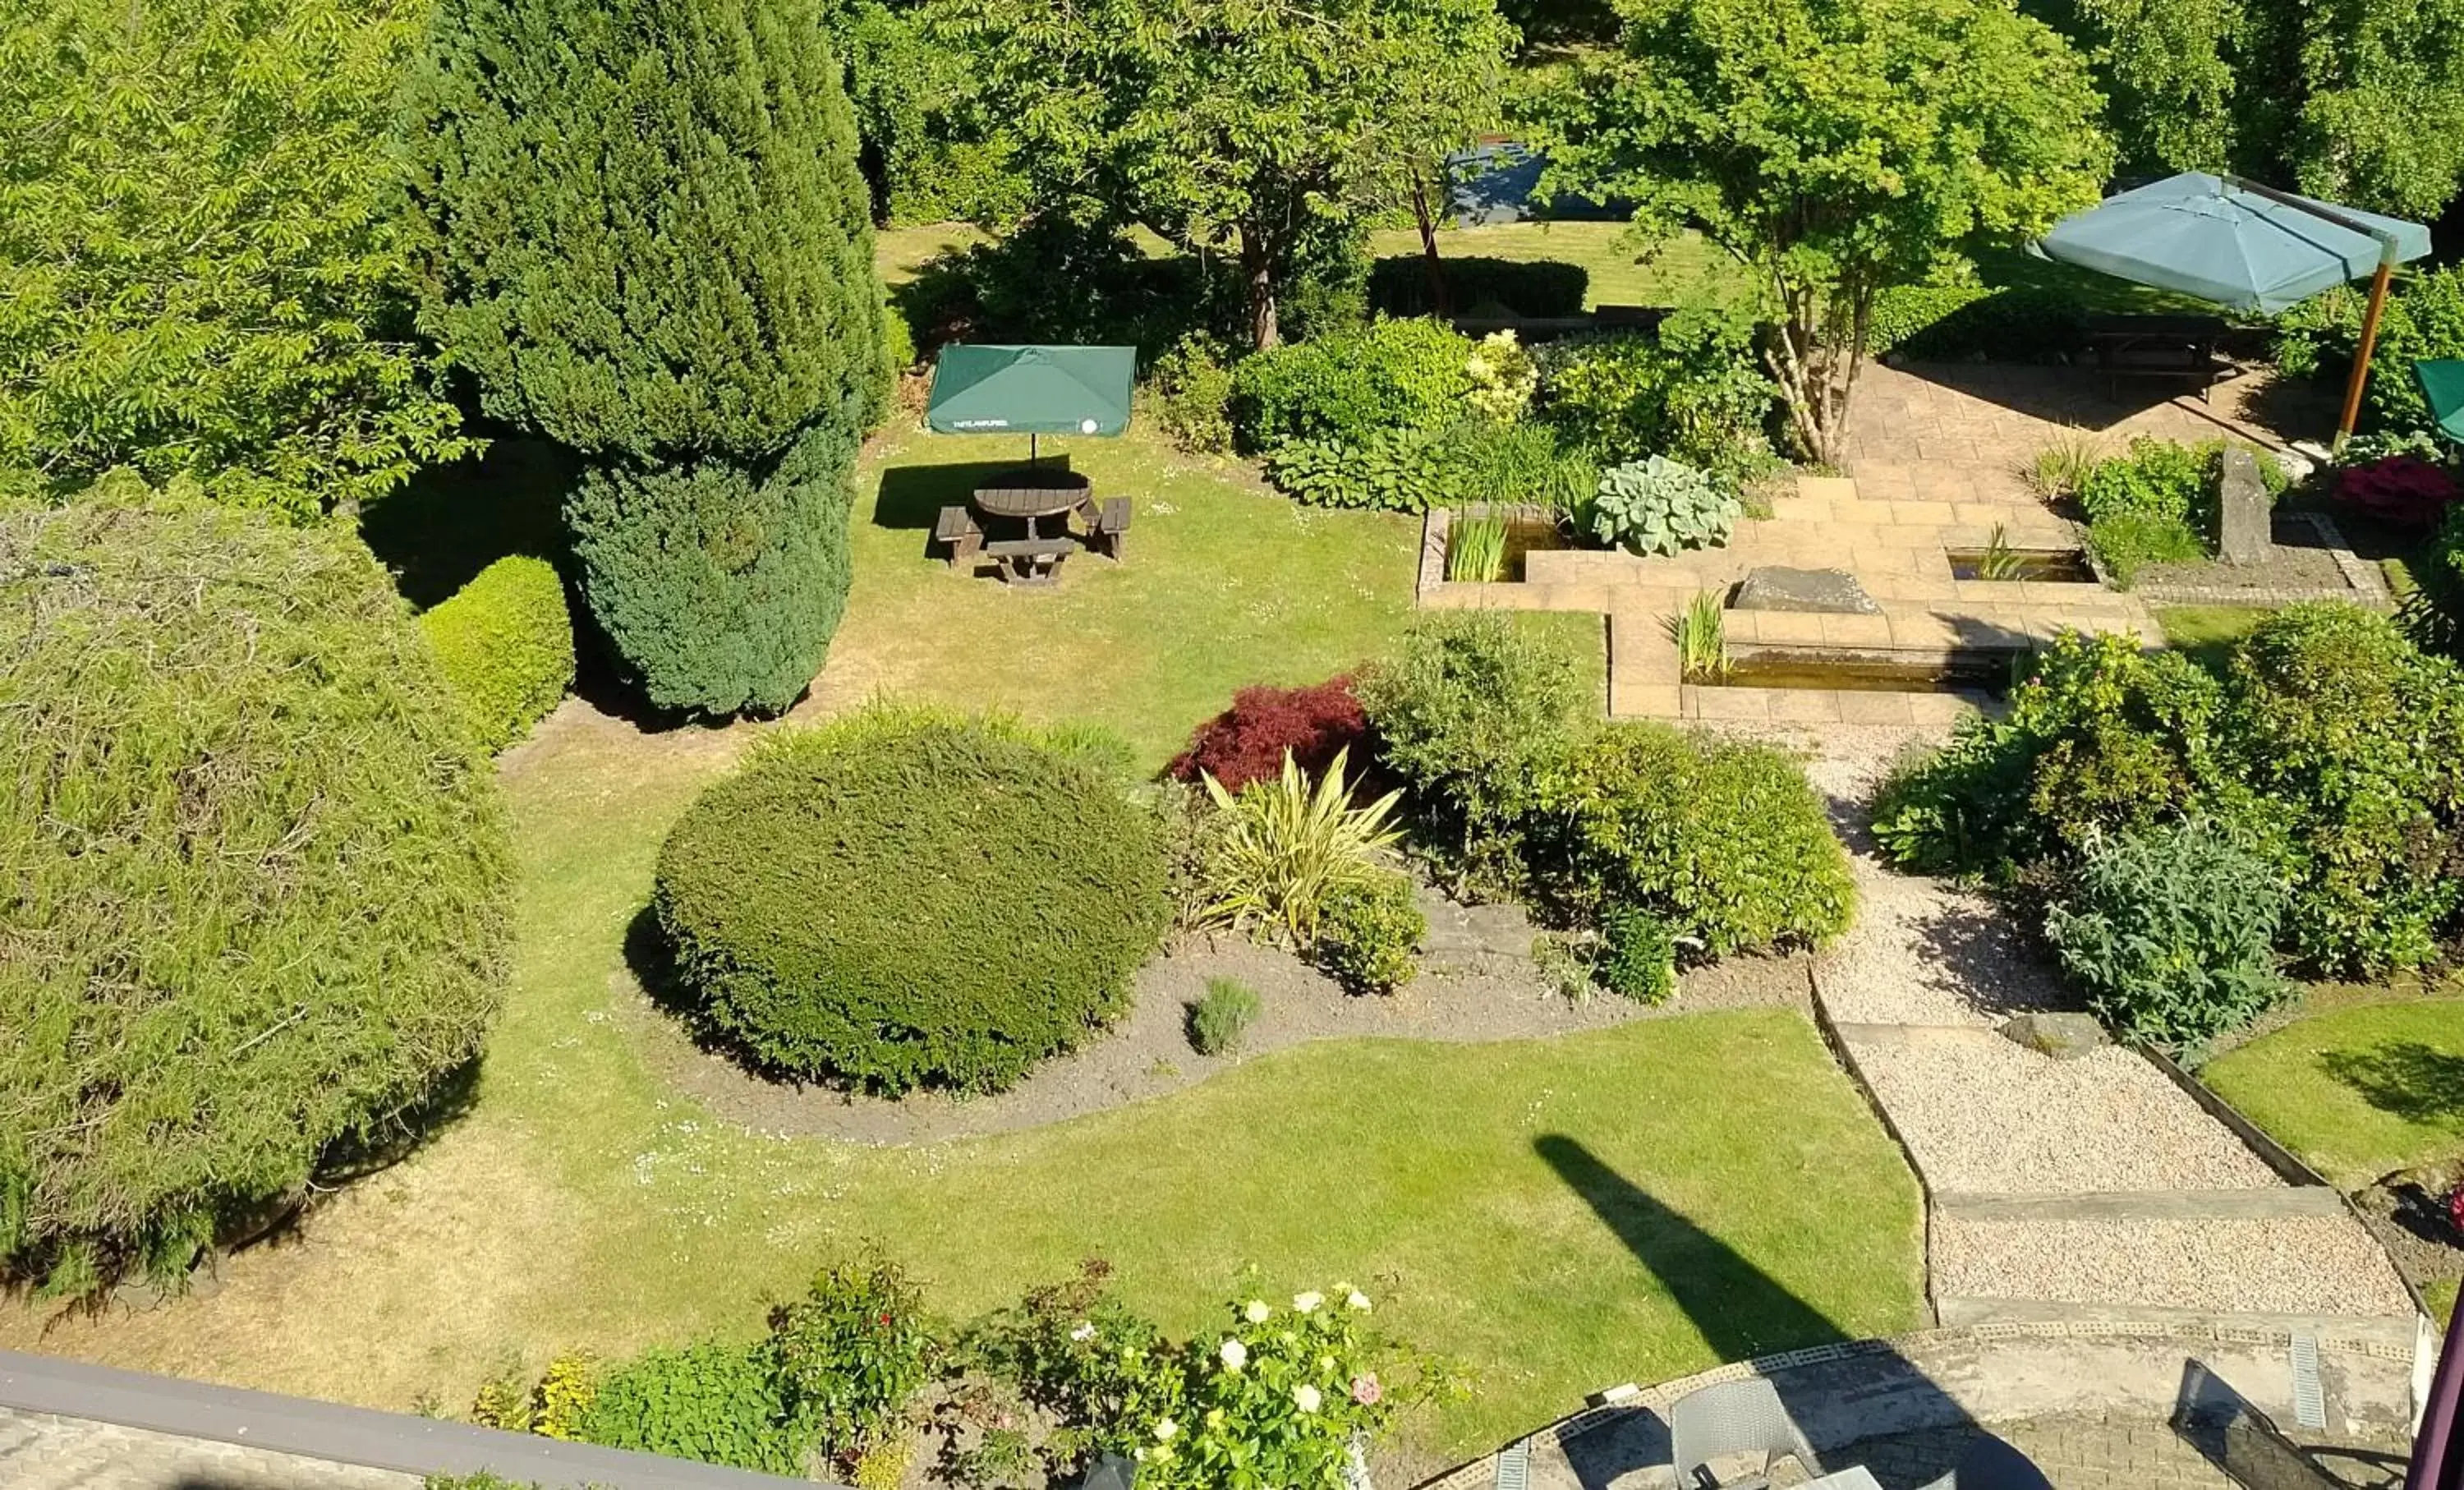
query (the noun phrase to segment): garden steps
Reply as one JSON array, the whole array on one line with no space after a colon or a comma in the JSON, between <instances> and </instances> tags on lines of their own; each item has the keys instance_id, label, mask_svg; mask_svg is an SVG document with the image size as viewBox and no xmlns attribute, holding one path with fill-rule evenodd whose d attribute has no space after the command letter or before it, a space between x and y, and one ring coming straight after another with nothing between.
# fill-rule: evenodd
<instances>
[{"instance_id":1,"label":"garden steps","mask_svg":"<svg viewBox=\"0 0 2464 1490\"><path fill-rule=\"evenodd\" d=\"M2138 1328L2153 1333L2195 1328L2270 1334L2311 1333L2321 1340L2373 1346L2384 1351L2411 1351L2415 1343L2415 1322L2404 1316L2271 1312L2253 1310L2205 1310L2165 1306L2073 1304L2050 1301L1950 1296L1935 1300L1935 1312L1942 1328L2067 1326L2094 1331Z\"/></svg>"},{"instance_id":2,"label":"garden steps","mask_svg":"<svg viewBox=\"0 0 2464 1490\"><path fill-rule=\"evenodd\" d=\"M1933 1291L1937 1299L2002 1300L2024 1304L2326 1316L2410 1318L2414 1304L2381 1246L2360 1223L2342 1214L2246 1216L1982 1219L1936 1211L1928 1230Z\"/></svg>"},{"instance_id":3,"label":"garden steps","mask_svg":"<svg viewBox=\"0 0 2464 1490\"><path fill-rule=\"evenodd\" d=\"M2079 1193L2056 1194L1942 1192L1932 1196L1936 1215L1962 1219L1993 1220L2061 1219L2158 1220L2194 1220L2204 1218L2261 1218L2273 1216L2342 1216L2347 1214L2343 1198L2331 1188L2320 1186L2282 1186L2271 1189L2241 1189Z\"/></svg>"}]
</instances>

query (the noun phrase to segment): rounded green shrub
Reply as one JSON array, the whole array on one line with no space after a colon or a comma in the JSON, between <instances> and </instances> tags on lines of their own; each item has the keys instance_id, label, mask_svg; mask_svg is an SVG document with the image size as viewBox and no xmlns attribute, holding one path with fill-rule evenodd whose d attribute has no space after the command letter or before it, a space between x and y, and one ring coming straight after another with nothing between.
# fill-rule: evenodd
<instances>
[{"instance_id":1,"label":"rounded green shrub","mask_svg":"<svg viewBox=\"0 0 2464 1490\"><path fill-rule=\"evenodd\" d=\"M547 560L528 556L509 556L489 565L457 593L424 613L419 620L483 747L493 752L515 742L558 704L574 679L576 665L574 635L561 579Z\"/></svg>"},{"instance_id":2,"label":"rounded green shrub","mask_svg":"<svg viewBox=\"0 0 2464 1490\"><path fill-rule=\"evenodd\" d=\"M681 983L712 1021L764 1064L803 1076L827 1075L892 1093L934 1083L977 1091L1007 1086L1039 1059L1072 1046L1123 1009L1130 976L1155 948L1168 917L1167 871L1156 822L1089 754L1008 722L879 707L822 727L769 737L743 770L708 790L672 830L659 860L655 910L675 951Z\"/></svg>"},{"instance_id":3,"label":"rounded green shrub","mask_svg":"<svg viewBox=\"0 0 2464 1490\"><path fill-rule=\"evenodd\" d=\"M1462 415L1473 384L1469 364L1475 342L1442 323L1427 319L1377 320L1362 330L1283 345L1246 358L1233 373L1230 408L1235 436L1242 449L1264 450L1291 439L1358 440L1379 429L1431 429Z\"/></svg>"},{"instance_id":4,"label":"rounded green shrub","mask_svg":"<svg viewBox=\"0 0 2464 1490\"><path fill-rule=\"evenodd\" d=\"M1310 951L1313 961L1349 991L1357 994L1391 994L1411 980L1419 971L1414 953L1429 933L1426 918L1417 903L1413 880L1400 872L1387 871L1335 887L1326 897Z\"/></svg>"},{"instance_id":5,"label":"rounded green shrub","mask_svg":"<svg viewBox=\"0 0 2464 1490\"><path fill-rule=\"evenodd\" d=\"M63 509L0 510L0 863L10 866L0 931L0 1262L83 1292L133 1268L176 1277L218 1233L301 1194L331 1145L376 1134L478 1052L503 975L511 851L493 773L472 739L433 656L382 569L352 536L209 505L188 486L158 496L120 474Z\"/></svg>"},{"instance_id":6,"label":"rounded green shrub","mask_svg":"<svg viewBox=\"0 0 2464 1490\"><path fill-rule=\"evenodd\" d=\"M2083 854L2078 871L2048 910L2045 931L2067 972L2086 989L2090 1007L2117 1035L2178 1051L2246 1024L2289 991L2276 968L2272 946L2287 899L2287 887L2276 866L2212 820L2193 817L2101 839Z\"/></svg>"},{"instance_id":7,"label":"rounded green shrub","mask_svg":"<svg viewBox=\"0 0 2464 1490\"><path fill-rule=\"evenodd\" d=\"M1824 940L1848 927L1856 896L1845 851L1832 831L1821 801L1794 759L1771 746L1696 737L1661 725L1607 726L1575 746L1541 777L1525 834L1526 869L1551 899L1585 916L1605 916L1613 907L1655 912L1714 955Z\"/></svg>"}]
</instances>

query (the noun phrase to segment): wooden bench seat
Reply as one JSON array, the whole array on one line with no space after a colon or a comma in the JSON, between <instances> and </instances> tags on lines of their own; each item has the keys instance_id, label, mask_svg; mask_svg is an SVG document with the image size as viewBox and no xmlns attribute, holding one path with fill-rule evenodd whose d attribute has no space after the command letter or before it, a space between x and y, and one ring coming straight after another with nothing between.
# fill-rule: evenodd
<instances>
[{"instance_id":1,"label":"wooden bench seat","mask_svg":"<svg viewBox=\"0 0 2464 1490\"><path fill-rule=\"evenodd\" d=\"M934 542L946 546L949 566L954 569L978 558L983 546L984 532L972 512L964 506L948 506L939 509L934 532Z\"/></svg>"}]
</instances>

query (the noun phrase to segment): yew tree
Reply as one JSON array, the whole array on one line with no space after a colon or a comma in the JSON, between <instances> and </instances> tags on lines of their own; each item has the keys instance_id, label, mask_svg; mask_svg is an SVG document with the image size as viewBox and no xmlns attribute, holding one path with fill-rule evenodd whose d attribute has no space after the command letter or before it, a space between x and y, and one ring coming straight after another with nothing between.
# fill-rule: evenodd
<instances>
[{"instance_id":1,"label":"yew tree","mask_svg":"<svg viewBox=\"0 0 2464 1490\"><path fill-rule=\"evenodd\" d=\"M1627 0L1618 50L1582 71L1551 140L1552 183L1637 203L1636 225L1651 237L1693 228L1754 274L1775 326L1764 348L1806 455L1835 462L1873 302L1885 286L1921 280L1979 241L2022 241L2097 198L2113 158L2085 62L2054 32L2001 0Z\"/></svg>"},{"instance_id":2,"label":"yew tree","mask_svg":"<svg viewBox=\"0 0 2464 1490\"><path fill-rule=\"evenodd\" d=\"M1183 251L1236 258L1246 288L1249 337L1260 349L1279 340L1278 293L1297 250L1330 227L1351 224L1369 205L1399 197L1425 160L1463 145L1494 119L1515 35L1490 0L1309 0L1275 7L1245 0L1102 0L1058 8L1038 0L946 0L935 18L937 32L972 52L983 86L1019 143L1014 159L1042 205L1091 199L1111 219L1143 226Z\"/></svg>"}]
</instances>

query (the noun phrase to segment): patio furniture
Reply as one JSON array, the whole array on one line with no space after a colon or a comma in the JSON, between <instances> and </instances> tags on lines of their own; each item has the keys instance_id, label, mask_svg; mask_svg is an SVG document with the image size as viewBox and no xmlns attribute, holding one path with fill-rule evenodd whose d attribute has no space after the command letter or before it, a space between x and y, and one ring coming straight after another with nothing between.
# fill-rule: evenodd
<instances>
[{"instance_id":1,"label":"patio furniture","mask_svg":"<svg viewBox=\"0 0 2464 1490\"><path fill-rule=\"evenodd\" d=\"M984 545L983 554L997 564L1000 577L1007 583L1027 586L1048 585L1057 581L1059 568L1068 556L1080 549L1076 539L1067 537L995 541Z\"/></svg>"},{"instance_id":2,"label":"patio furniture","mask_svg":"<svg viewBox=\"0 0 2464 1490\"><path fill-rule=\"evenodd\" d=\"M954 570L975 559L979 556L985 537L982 529L967 507L950 506L939 509L934 532L934 542L946 546L948 566Z\"/></svg>"},{"instance_id":3,"label":"patio furniture","mask_svg":"<svg viewBox=\"0 0 2464 1490\"><path fill-rule=\"evenodd\" d=\"M1104 500L1094 515L1088 541L1089 547L1117 562L1122 559L1122 546L1131 518L1131 504L1127 497L1111 497Z\"/></svg>"},{"instance_id":4,"label":"patio furniture","mask_svg":"<svg viewBox=\"0 0 2464 1490\"><path fill-rule=\"evenodd\" d=\"M2018 1449L1988 1432L1969 1444L1953 1471L1921 1488L1925 1490L2054 1490L2049 1480Z\"/></svg>"},{"instance_id":5,"label":"patio furniture","mask_svg":"<svg viewBox=\"0 0 2464 1490\"><path fill-rule=\"evenodd\" d=\"M1820 1475L1821 1468L1812 1447L1768 1379L1754 1378L1705 1387L1676 1401L1669 1413L1674 1474L1681 1490L1761 1490L1768 1485L1771 1467L1781 1457L1793 1457L1809 1475ZM1762 1456L1762 1469L1745 1479L1723 1482L1711 1478L1707 1466L1712 1459L1739 1456Z\"/></svg>"},{"instance_id":6,"label":"patio furniture","mask_svg":"<svg viewBox=\"0 0 2464 1490\"><path fill-rule=\"evenodd\" d=\"M2203 402L2211 400L2212 386L2232 368L2215 350L2226 327L2220 318L2190 315L2089 314L2085 318L2086 338L2099 366L2113 386L2124 376L2170 378L2195 383Z\"/></svg>"}]
</instances>

